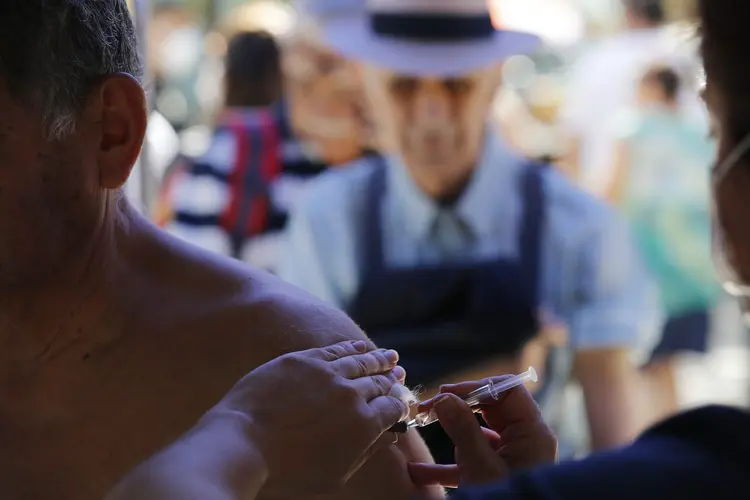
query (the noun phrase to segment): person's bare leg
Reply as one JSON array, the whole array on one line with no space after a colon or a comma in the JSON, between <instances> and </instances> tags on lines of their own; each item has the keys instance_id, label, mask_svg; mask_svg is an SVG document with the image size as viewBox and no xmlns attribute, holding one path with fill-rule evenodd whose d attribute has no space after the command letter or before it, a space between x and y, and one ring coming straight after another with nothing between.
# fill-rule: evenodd
<instances>
[{"instance_id":1,"label":"person's bare leg","mask_svg":"<svg viewBox=\"0 0 750 500\"><path fill-rule=\"evenodd\" d=\"M676 379L676 356L666 356L657 359L645 366L642 371L645 382L652 412L651 419L652 423L658 422L675 414L679 409L679 403Z\"/></svg>"}]
</instances>

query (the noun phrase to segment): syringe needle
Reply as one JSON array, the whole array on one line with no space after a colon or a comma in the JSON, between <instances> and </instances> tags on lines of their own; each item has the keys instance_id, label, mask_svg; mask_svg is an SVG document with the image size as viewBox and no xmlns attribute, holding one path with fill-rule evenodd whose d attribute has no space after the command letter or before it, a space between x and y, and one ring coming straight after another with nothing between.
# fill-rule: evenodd
<instances>
[{"instance_id":1,"label":"syringe needle","mask_svg":"<svg viewBox=\"0 0 750 500\"><path fill-rule=\"evenodd\" d=\"M528 381L537 382L538 378L536 372L532 366L528 370L522 373L498 382L493 382L491 379L488 384L473 391L463 399L472 408L476 407L489 398L498 399L499 395ZM401 422L393 426L390 430L393 432L405 432L410 428L426 426L438 421L438 416L431 410L416 415L413 420Z\"/></svg>"}]
</instances>

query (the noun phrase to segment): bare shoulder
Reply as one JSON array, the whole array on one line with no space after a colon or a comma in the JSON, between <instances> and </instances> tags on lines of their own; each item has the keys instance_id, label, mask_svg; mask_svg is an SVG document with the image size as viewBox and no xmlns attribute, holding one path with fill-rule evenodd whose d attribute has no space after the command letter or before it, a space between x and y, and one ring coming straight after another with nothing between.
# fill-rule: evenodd
<instances>
[{"instance_id":1,"label":"bare shoulder","mask_svg":"<svg viewBox=\"0 0 750 500\"><path fill-rule=\"evenodd\" d=\"M177 313L173 318L176 324L168 330L178 329L197 343L211 343L213 349L224 347L226 351L225 358L228 363L234 356L247 369L249 364L261 364L284 353L328 345L343 340L366 338L363 332L343 312L270 274L230 259L177 242L171 242L168 258L154 260L161 262L158 274L171 292L165 299L169 308Z\"/></svg>"},{"instance_id":2,"label":"bare shoulder","mask_svg":"<svg viewBox=\"0 0 750 500\"><path fill-rule=\"evenodd\" d=\"M169 301L182 300L185 304L175 308L185 312L188 319L180 322L188 335L192 362L215 384L223 384L227 389L253 368L285 353L328 345L342 340L367 338L365 334L346 314L267 273L189 247L178 249L172 263L162 270L176 296ZM400 438L399 443L378 453L351 481L344 492L331 498L337 500L379 500L386 497L392 500L411 500L416 492L406 469L407 460L430 461L430 455L418 434L414 432ZM427 492L429 498L444 498L441 489Z\"/></svg>"},{"instance_id":3,"label":"bare shoulder","mask_svg":"<svg viewBox=\"0 0 750 500\"><path fill-rule=\"evenodd\" d=\"M367 338L360 328L342 311L271 275L251 269L245 269L242 283L237 290L231 304L221 308L212 320L231 327L233 325L253 325L253 336L256 341L264 343L270 350L271 357L290 352L329 345L340 341Z\"/></svg>"}]
</instances>

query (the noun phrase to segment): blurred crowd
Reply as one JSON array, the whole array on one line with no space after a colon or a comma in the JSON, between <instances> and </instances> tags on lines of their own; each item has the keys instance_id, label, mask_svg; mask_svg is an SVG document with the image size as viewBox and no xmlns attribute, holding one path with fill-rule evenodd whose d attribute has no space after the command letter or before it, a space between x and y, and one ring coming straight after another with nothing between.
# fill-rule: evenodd
<instances>
[{"instance_id":1,"label":"blurred crowd","mask_svg":"<svg viewBox=\"0 0 750 500\"><path fill-rule=\"evenodd\" d=\"M716 144L700 100L701 74L688 1L626 0L491 0L494 26L539 34L543 44L530 53L505 57L496 75L458 66L452 74L431 74L424 60L406 69L408 54L392 50L393 63L358 56L356 39L346 39L348 16L366 2L252 1L199 9L189 2L156 2L145 26L154 107L142 168L153 187L132 186L132 194L158 225L191 243L267 270L346 311L378 344L397 349L406 360L407 382L429 397L439 385L535 367L543 377L535 396L559 435L562 455L573 456L623 443L650 424L688 405L715 400L745 404L744 343L739 318L715 280L710 245L710 206L707 179ZM438 460L451 461L444 436L424 434Z\"/></svg>"}]
</instances>

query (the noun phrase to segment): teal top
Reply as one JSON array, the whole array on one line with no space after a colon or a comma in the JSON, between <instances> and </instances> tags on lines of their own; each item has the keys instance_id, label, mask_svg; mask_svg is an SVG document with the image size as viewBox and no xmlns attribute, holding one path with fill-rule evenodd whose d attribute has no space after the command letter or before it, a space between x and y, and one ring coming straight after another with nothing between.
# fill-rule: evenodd
<instances>
[{"instance_id":1,"label":"teal top","mask_svg":"<svg viewBox=\"0 0 750 500\"><path fill-rule=\"evenodd\" d=\"M622 137L628 150L627 176L625 182L621 209L631 224L635 239L642 252L644 260L658 282L665 312L671 316L711 307L722 293L716 278L711 256L709 170L715 155L715 143L708 138L707 127L664 109L656 108L632 114Z\"/></svg>"}]
</instances>

